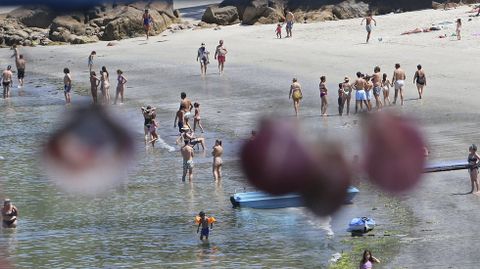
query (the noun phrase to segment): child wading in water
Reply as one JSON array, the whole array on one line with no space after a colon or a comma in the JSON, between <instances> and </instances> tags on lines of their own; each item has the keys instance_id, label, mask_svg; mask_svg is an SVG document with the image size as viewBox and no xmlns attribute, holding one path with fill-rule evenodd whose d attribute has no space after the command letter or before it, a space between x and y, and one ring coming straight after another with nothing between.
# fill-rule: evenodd
<instances>
[{"instance_id":1,"label":"child wading in water","mask_svg":"<svg viewBox=\"0 0 480 269\"><path fill-rule=\"evenodd\" d=\"M150 142L152 145L153 148L155 146L155 142L158 140L158 136L157 132L156 132L159 125L158 124L154 116L151 121L151 122L149 126L149 131L151 135L152 139Z\"/></svg>"},{"instance_id":2,"label":"child wading in water","mask_svg":"<svg viewBox=\"0 0 480 269\"><path fill-rule=\"evenodd\" d=\"M204 133L204 130L200 122L201 121L200 112L200 104L196 102L194 104L195 111L194 120L194 127L193 129L195 133L197 123L199 127L200 128L202 133Z\"/></svg>"},{"instance_id":3,"label":"child wading in water","mask_svg":"<svg viewBox=\"0 0 480 269\"><path fill-rule=\"evenodd\" d=\"M66 104L70 104L71 102L71 97L72 79L70 74L70 70L68 68L64 68L64 75L65 73L64 80L64 92L66 103Z\"/></svg>"},{"instance_id":4,"label":"child wading in water","mask_svg":"<svg viewBox=\"0 0 480 269\"><path fill-rule=\"evenodd\" d=\"M213 223L216 221L215 218L211 217L207 218L204 212L202 211L201 211L196 219L197 223L198 223L197 232L198 234L200 230L200 227L202 227L200 236L200 240L204 240L203 239L204 236L206 240L208 240L210 229L213 229Z\"/></svg>"},{"instance_id":5,"label":"child wading in water","mask_svg":"<svg viewBox=\"0 0 480 269\"><path fill-rule=\"evenodd\" d=\"M282 36L282 26L281 24L277 24L276 33L277 38L280 38L281 40Z\"/></svg>"}]
</instances>

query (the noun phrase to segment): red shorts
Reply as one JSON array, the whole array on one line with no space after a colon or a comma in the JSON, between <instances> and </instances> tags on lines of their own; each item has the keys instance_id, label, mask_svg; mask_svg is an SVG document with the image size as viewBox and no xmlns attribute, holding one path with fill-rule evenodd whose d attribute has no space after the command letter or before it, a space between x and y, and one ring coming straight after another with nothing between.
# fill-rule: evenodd
<instances>
[{"instance_id":1,"label":"red shorts","mask_svg":"<svg viewBox=\"0 0 480 269\"><path fill-rule=\"evenodd\" d=\"M218 56L217 58L219 63L224 63L226 61L226 57L224 56Z\"/></svg>"}]
</instances>

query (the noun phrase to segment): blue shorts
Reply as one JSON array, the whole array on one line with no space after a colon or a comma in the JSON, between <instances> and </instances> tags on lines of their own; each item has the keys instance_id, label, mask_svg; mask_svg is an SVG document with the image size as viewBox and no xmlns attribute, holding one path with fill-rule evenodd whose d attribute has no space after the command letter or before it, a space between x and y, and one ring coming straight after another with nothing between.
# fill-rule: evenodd
<instances>
[{"instance_id":1,"label":"blue shorts","mask_svg":"<svg viewBox=\"0 0 480 269\"><path fill-rule=\"evenodd\" d=\"M289 30L293 28L293 22L287 22L286 27L286 29L290 29Z\"/></svg>"},{"instance_id":2,"label":"blue shorts","mask_svg":"<svg viewBox=\"0 0 480 269\"><path fill-rule=\"evenodd\" d=\"M209 234L209 228L202 228L201 232L201 236L207 236L208 238Z\"/></svg>"},{"instance_id":3,"label":"blue shorts","mask_svg":"<svg viewBox=\"0 0 480 269\"><path fill-rule=\"evenodd\" d=\"M67 85L64 85L64 93L70 93L71 91L71 86Z\"/></svg>"}]
</instances>

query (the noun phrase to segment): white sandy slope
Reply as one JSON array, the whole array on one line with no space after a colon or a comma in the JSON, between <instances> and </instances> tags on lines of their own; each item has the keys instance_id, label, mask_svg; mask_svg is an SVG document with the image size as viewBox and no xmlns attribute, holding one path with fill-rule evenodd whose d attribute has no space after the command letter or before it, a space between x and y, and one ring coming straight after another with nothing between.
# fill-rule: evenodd
<instances>
[{"instance_id":1,"label":"white sandy slope","mask_svg":"<svg viewBox=\"0 0 480 269\"><path fill-rule=\"evenodd\" d=\"M352 78L356 71L372 73L374 65L378 65L391 76L394 64L399 61L407 72L406 105L401 111L416 116L428 138L433 159L465 159L469 143L480 142L478 131L478 103L480 99L478 67L480 36L472 35L480 31L480 17L468 22L468 6L448 11L429 10L376 17L379 26L374 29L371 44L364 44L365 31L359 19L294 25L294 39L275 39L273 25L223 27L218 32L212 29L184 31L155 37L147 42L142 38L119 41L117 46L107 48L106 41L88 45L26 48L22 49L30 63L28 70L42 75L55 77L61 85L62 68L67 65L72 70L75 82L87 84L86 60L91 49L98 52L97 64L107 66L111 70L122 68L129 79L126 95L130 105L155 104L161 110L162 126L171 126L172 116L178 107L179 91L186 91L194 99L202 102L204 123L207 129L214 129L226 136L246 136L255 125L258 117L269 111L281 114L294 114L288 97L288 89L292 77L297 77L305 89L301 112L303 122L321 135L344 126L355 126L355 117L319 119L318 77L326 74L330 89L330 114L336 114L336 85L346 74ZM428 175L416 192L403 196L405 204L412 206L418 224L404 243L400 255L386 268L448 268L475 268L480 259L476 228L480 220L480 198L472 195L450 195L467 191L469 187L468 174L464 171ZM225 75L221 77L211 73L205 80L198 76L199 68L195 60L197 47L204 41L212 52L219 39L224 39L229 50ZM440 39L436 36L454 33L454 27L441 31L402 36L401 32L447 20L452 21L463 18L463 41L455 41L451 38ZM424 66L428 80L424 101L419 101L411 78L418 63ZM11 63L10 50L0 50L0 65ZM355 128L343 128L345 141L353 139ZM212 63L210 71L216 70Z\"/></svg>"}]
</instances>

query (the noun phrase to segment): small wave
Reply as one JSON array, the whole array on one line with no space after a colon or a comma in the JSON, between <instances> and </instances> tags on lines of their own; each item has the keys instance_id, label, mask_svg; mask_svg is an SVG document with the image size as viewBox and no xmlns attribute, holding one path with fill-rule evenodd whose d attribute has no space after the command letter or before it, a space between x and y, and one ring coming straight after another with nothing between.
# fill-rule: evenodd
<instances>
[{"instance_id":1,"label":"small wave","mask_svg":"<svg viewBox=\"0 0 480 269\"><path fill-rule=\"evenodd\" d=\"M175 147L172 146L165 142L163 139L159 138L156 143L160 146L160 148L168 150L170 152L174 152L176 150Z\"/></svg>"}]
</instances>

